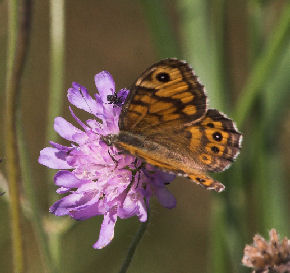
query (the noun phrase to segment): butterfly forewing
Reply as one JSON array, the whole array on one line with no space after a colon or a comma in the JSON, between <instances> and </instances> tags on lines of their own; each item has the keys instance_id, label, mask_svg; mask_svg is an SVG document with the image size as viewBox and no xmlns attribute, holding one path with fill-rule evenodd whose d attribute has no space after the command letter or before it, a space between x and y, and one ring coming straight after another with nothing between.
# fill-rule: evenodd
<instances>
[{"instance_id":1,"label":"butterfly forewing","mask_svg":"<svg viewBox=\"0 0 290 273\"><path fill-rule=\"evenodd\" d=\"M120 118L120 130L142 133L146 135L151 132L150 128L154 127L177 120L179 124L199 121L206 114L206 96L203 87L198 81L191 68L184 62L174 59L167 59L159 62L147 69L137 80L133 86L123 108Z\"/></svg>"}]
</instances>

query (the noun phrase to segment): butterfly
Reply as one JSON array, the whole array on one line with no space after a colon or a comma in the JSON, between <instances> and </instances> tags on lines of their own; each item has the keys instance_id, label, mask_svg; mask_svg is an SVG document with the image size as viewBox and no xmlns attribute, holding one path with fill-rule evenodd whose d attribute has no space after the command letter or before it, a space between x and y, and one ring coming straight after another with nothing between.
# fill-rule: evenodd
<instances>
[{"instance_id":1,"label":"butterfly","mask_svg":"<svg viewBox=\"0 0 290 273\"><path fill-rule=\"evenodd\" d=\"M118 148L130 154L141 158L146 162L167 171L188 177L194 182L205 188L219 192L224 190L224 185L209 176L207 172L220 172L228 168L237 156L241 148L242 135L237 129L234 122L216 109L207 109L207 97L203 86L198 80L191 67L184 61L169 58L159 61L144 71L132 86L123 106L119 120L119 134L106 137ZM110 97L112 103L118 97Z\"/></svg>"}]
</instances>

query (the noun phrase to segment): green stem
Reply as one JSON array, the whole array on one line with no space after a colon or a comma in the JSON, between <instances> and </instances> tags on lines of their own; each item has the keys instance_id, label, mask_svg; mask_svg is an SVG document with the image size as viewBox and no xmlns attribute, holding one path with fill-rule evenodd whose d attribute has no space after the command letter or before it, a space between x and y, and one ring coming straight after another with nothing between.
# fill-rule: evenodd
<instances>
[{"instance_id":1,"label":"green stem","mask_svg":"<svg viewBox=\"0 0 290 273\"><path fill-rule=\"evenodd\" d=\"M132 260L135 253L136 249L144 234L148 225L150 217L150 211L148 207L147 210L147 221L141 223L139 229L136 234L135 237L131 243L126 257L119 272L120 273L126 273Z\"/></svg>"},{"instance_id":2,"label":"green stem","mask_svg":"<svg viewBox=\"0 0 290 273\"><path fill-rule=\"evenodd\" d=\"M64 0L50 0L50 83L48 105L48 111L46 135L46 141L56 140L57 135L53 128L55 118L61 114L63 97L64 81L64 69L65 37L65 4ZM58 230L55 230L49 234L49 240L50 252L56 268L60 269L60 234ZM49 170L47 174L49 183L52 185L52 172ZM50 190L49 199L54 200L55 193Z\"/></svg>"},{"instance_id":3,"label":"green stem","mask_svg":"<svg viewBox=\"0 0 290 273\"><path fill-rule=\"evenodd\" d=\"M16 115L19 104L20 83L23 70L28 38L29 26L29 9L25 9L29 6L29 1L10 0L8 3L8 39L7 70L6 103L6 144L7 166L7 174L9 186L10 204L10 212L11 230L12 242L13 264L14 272L21 273L25 271L24 264L23 239L23 233L21 225L20 192L18 181L19 175L16 127Z\"/></svg>"},{"instance_id":4,"label":"green stem","mask_svg":"<svg viewBox=\"0 0 290 273\"><path fill-rule=\"evenodd\" d=\"M56 272L60 272L60 268L61 264L60 262L61 256L61 239L62 233L57 231L54 231L50 234L49 239L49 243L50 253L52 253L52 257L54 264L55 262L54 266L56 267Z\"/></svg>"},{"instance_id":5,"label":"green stem","mask_svg":"<svg viewBox=\"0 0 290 273\"><path fill-rule=\"evenodd\" d=\"M47 129L46 133L47 141L54 140L57 136L56 132L53 130L54 118L60 115L62 108L62 103L64 91L63 92L64 82L64 62L65 40L65 11L64 0L50 0L50 80L48 106Z\"/></svg>"},{"instance_id":6,"label":"green stem","mask_svg":"<svg viewBox=\"0 0 290 273\"><path fill-rule=\"evenodd\" d=\"M27 197L31 206L31 216L32 222L44 259L46 266L46 272L52 272L53 265L50 261L50 257L47 245L46 235L43 229L39 208L36 198L37 195L34 189L34 186L32 182L32 178L31 169L28 151L24 138L23 134L24 128L22 127L21 110L21 94L18 90L19 94L15 99L15 122L17 138L17 142L19 149L19 155L21 174L22 179L26 197ZM23 70L27 55L30 39L30 35L31 11L32 9L30 0L25 0L22 3L21 15L22 14L20 26L20 31L19 33L18 46L21 42L21 46L19 47L18 60L18 77L15 81L18 85L17 89L19 90Z\"/></svg>"},{"instance_id":7,"label":"green stem","mask_svg":"<svg viewBox=\"0 0 290 273\"><path fill-rule=\"evenodd\" d=\"M271 70L276 62L279 58L281 52L281 48L284 44L289 38L290 20L290 3L288 2L283 10L281 17L278 23L276 28L273 32L273 36L268 39L268 42L265 48L256 62L249 77L246 85L242 92L239 100L235 109L234 116L236 121L241 128L252 107L259 92L261 92L263 86L269 77Z\"/></svg>"}]
</instances>

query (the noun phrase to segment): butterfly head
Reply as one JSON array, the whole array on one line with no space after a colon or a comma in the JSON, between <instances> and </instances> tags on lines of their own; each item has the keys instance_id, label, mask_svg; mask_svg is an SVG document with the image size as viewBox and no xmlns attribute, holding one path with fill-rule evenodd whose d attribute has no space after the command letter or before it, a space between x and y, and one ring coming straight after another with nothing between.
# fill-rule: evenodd
<instances>
[{"instance_id":1,"label":"butterfly head","mask_svg":"<svg viewBox=\"0 0 290 273\"><path fill-rule=\"evenodd\" d=\"M113 134L111 134L107 135L101 136L101 139L109 146L111 146L116 142L117 138L116 140L117 135Z\"/></svg>"}]
</instances>

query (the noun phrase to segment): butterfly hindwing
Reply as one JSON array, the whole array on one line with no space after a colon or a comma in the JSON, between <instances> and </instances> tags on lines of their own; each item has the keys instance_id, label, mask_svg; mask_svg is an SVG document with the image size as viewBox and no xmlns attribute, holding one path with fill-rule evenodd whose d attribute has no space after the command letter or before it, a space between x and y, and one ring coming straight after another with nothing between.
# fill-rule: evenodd
<instances>
[{"instance_id":1,"label":"butterfly hindwing","mask_svg":"<svg viewBox=\"0 0 290 273\"><path fill-rule=\"evenodd\" d=\"M197 171L196 171L194 172L193 172L189 175L188 176L191 180L204 188L208 189L209 190L213 190L217 192L220 192L224 190L225 188L225 186L221 183L209 176L203 173L201 173Z\"/></svg>"},{"instance_id":2,"label":"butterfly hindwing","mask_svg":"<svg viewBox=\"0 0 290 273\"><path fill-rule=\"evenodd\" d=\"M121 130L126 130L149 133L150 128L176 120L181 124L196 122L202 118L206 112L206 97L203 86L199 82L193 71L187 63L174 59L167 59L159 62L150 67L140 76L132 87L129 95L126 101L121 114L119 126Z\"/></svg>"},{"instance_id":3,"label":"butterfly hindwing","mask_svg":"<svg viewBox=\"0 0 290 273\"><path fill-rule=\"evenodd\" d=\"M213 109L209 109L205 117L197 124L188 127L184 130L190 132L190 142L189 147L196 159L196 161L200 168L207 171L220 172L229 167L239 153L241 146L242 135L237 130L232 120L228 118L217 110Z\"/></svg>"}]
</instances>

